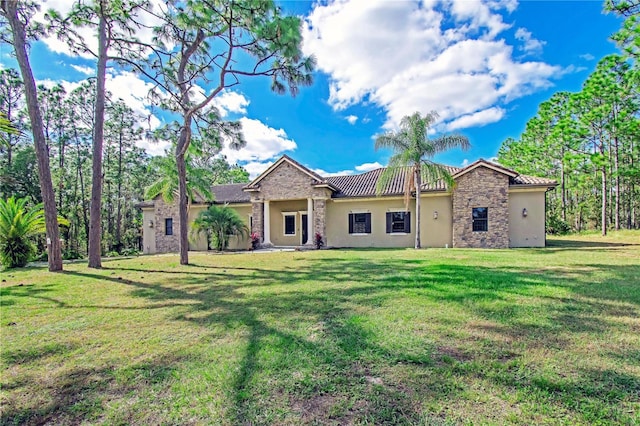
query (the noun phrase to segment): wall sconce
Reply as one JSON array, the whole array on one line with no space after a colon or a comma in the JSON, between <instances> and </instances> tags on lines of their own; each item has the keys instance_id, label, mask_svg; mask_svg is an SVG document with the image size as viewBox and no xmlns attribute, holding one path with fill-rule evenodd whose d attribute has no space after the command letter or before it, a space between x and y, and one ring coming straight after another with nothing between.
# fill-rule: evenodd
<instances>
[{"instance_id":1,"label":"wall sconce","mask_svg":"<svg viewBox=\"0 0 640 426\"><path fill-rule=\"evenodd\" d=\"M438 219L438 211L434 211L433 215L433 219L436 220Z\"/></svg>"},{"instance_id":2,"label":"wall sconce","mask_svg":"<svg viewBox=\"0 0 640 426\"><path fill-rule=\"evenodd\" d=\"M528 213L527 209L525 208L523 208L522 212L522 216L525 217L527 217Z\"/></svg>"},{"instance_id":3,"label":"wall sconce","mask_svg":"<svg viewBox=\"0 0 640 426\"><path fill-rule=\"evenodd\" d=\"M154 227L154 223L151 219L148 224L149 228L153 228Z\"/></svg>"}]
</instances>

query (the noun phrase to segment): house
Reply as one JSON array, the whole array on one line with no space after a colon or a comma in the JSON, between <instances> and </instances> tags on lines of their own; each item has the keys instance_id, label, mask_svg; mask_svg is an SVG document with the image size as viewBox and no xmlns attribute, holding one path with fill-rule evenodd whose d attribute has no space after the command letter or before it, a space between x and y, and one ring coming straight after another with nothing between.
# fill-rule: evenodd
<instances>
[{"instance_id":1,"label":"house","mask_svg":"<svg viewBox=\"0 0 640 426\"><path fill-rule=\"evenodd\" d=\"M249 184L214 185L215 204L225 204L235 209L246 221L252 232L258 233L264 246L299 246L314 243L314 234L319 233L328 247L413 247L415 238L415 202L410 202L407 210L404 199L405 173L400 169L379 194L376 190L383 168L356 175L322 177L288 156L283 156ZM557 185L553 180L523 175L495 163L481 159L462 168L447 167L456 184L449 189L443 181L425 182L421 189L421 241L423 247L507 248L512 247L543 247L545 243L545 193ZM168 205L159 197L154 200L140 204L143 212L143 248L145 253L174 252L179 251L177 205ZM247 249L251 244L248 238L232 238L230 249ZM201 202L194 202L189 209L189 223L208 205ZM204 237L190 243L190 250L207 250L207 242Z\"/></svg>"}]
</instances>

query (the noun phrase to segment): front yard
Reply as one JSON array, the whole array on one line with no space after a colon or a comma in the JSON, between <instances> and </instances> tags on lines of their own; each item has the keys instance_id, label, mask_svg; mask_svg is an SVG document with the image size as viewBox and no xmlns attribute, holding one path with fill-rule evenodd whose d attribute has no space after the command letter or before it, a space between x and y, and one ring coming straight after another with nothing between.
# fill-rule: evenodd
<instances>
[{"instance_id":1,"label":"front yard","mask_svg":"<svg viewBox=\"0 0 640 426\"><path fill-rule=\"evenodd\" d=\"M102 270L89 270L84 263L66 264L64 273L53 274L40 267L1 272L1 424L379 424L540 423L565 424L640 423L640 232L623 232L603 239L595 235L554 239L546 249L482 250L443 249L405 250L336 250L218 255L190 253L191 266L181 267L175 254L104 261Z\"/></svg>"}]
</instances>

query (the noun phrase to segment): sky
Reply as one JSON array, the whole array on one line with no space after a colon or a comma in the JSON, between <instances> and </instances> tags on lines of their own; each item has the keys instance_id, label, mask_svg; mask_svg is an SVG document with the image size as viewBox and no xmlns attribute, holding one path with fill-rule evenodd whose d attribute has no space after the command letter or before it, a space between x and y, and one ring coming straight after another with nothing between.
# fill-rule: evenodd
<instances>
[{"instance_id":1,"label":"sky","mask_svg":"<svg viewBox=\"0 0 640 426\"><path fill-rule=\"evenodd\" d=\"M436 162L461 167L480 158L493 159L506 138L519 136L539 105L557 91L578 91L601 57L619 51L609 38L620 26L621 18L603 13L601 1L554 1L478 0L428 1L392 0L330 0L321 2L278 1L284 13L301 16L304 54L316 56L317 65L312 86L302 88L296 97L271 93L269 80L265 78L248 79L213 99L225 119L241 121L248 146L239 151L223 150L229 161L244 166L254 178L285 153L323 176L360 173L386 165L391 154L388 150L375 151L375 135L396 129L403 116L418 112L436 111L440 116L430 136L457 133L467 136L472 146L468 151L453 150L435 157ZM95 74L95 64L90 58L73 55L63 43L52 37L33 43L30 54L35 76L38 82L51 85L60 82L69 90ZM134 73L112 67L108 73L107 87L116 99L121 98L145 118L140 124L153 129L170 119L151 106L147 96L150 84ZM169 144L142 140L138 143L151 155L161 155ZM16 67L9 46L0 45L0 68ZM41 9L68 10L70 0L47 0ZM86 38L96 44L94 35L87 31ZM138 33L141 39L151 34Z\"/></svg>"}]
</instances>

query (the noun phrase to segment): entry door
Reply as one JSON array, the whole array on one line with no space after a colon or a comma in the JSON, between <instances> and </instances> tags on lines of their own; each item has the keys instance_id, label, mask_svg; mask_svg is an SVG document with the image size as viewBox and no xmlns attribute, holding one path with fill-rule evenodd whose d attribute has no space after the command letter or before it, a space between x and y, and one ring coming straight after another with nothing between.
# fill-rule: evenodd
<instances>
[{"instance_id":1,"label":"entry door","mask_svg":"<svg viewBox=\"0 0 640 426\"><path fill-rule=\"evenodd\" d=\"M302 240L301 244L303 245L307 243L308 239L308 229L307 214L303 214L301 215L302 225Z\"/></svg>"}]
</instances>

